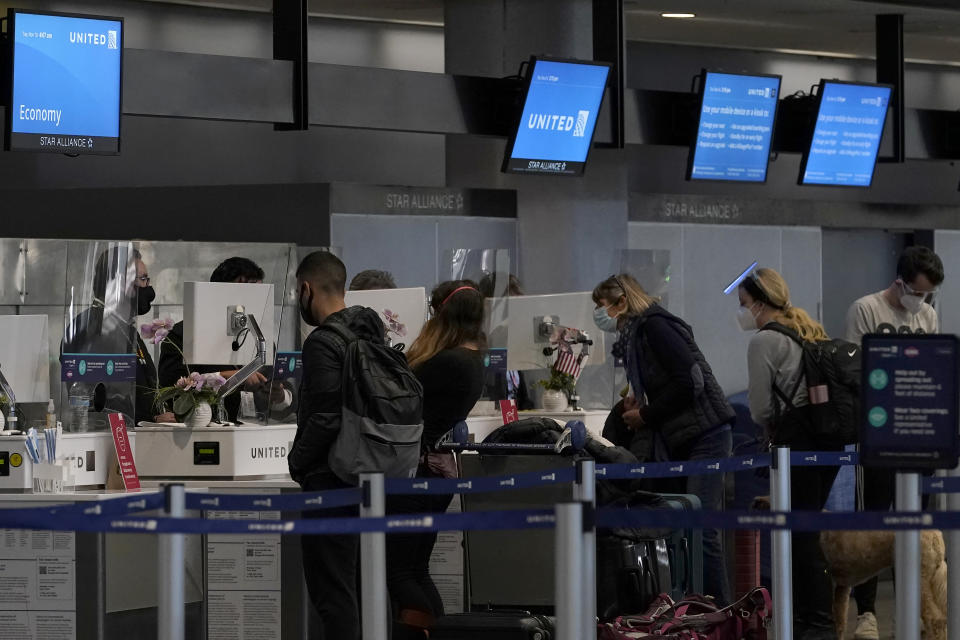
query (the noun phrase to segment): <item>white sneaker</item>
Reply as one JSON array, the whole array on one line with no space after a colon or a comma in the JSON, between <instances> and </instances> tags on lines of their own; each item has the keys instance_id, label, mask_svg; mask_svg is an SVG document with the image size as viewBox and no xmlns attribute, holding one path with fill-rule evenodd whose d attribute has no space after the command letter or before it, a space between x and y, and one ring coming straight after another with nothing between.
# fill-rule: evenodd
<instances>
[{"instance_id":1,"label":"white sneaker","mask_svg":"<svg viewBox=\"0 0 960 640\"><path fill-rule=\"evenodd\" d=\"M868 612L858 616L857 623L854 635L854 640L879 640L879 634L877 620L873 613Z\"/></svg>"}]
</instances>

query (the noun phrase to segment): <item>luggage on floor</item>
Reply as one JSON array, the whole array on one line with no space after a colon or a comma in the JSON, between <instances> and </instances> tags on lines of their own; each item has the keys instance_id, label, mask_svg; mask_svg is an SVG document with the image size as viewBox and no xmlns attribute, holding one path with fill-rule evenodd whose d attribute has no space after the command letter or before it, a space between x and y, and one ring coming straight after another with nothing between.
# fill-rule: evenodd
<instances>
[{"instance_id":1,"label":"luggage on floor","mask_svg":"<svg viewBox=\"0 0 960 640\"><path fill-rule=\"evenodd\" d=\"M431 640L553 640L555 624L553 617L532 615L528 612L520 610L489 611L446 615L438 619L430 634Z\"/></svg>"},{"instance_id":2,"label":"luggage on floor","mask_svg":"<svg viewBox=\"0 0 960 640\"><path fill-rule=\"evenodd\" d=\"M658 594L671 589L671 571L666 540L662 538L649 540L628 539L613 535L603 535L597 537L597 615L602 620L612 620L619 616L639 611L645 611Z\"/></svg>"},{"instance_id":3,"label":"luggage on floor","mask_svg":"<svg viewBox=\"0 0 960 640\"><path fill-rule=\"evenodd\" d=\"M675 600L683 599L687 594L703 592L703 543L702 530L686 528L673 530L667 541L668 551L672 573L672 585L668 593ZM658 494L674 509L680 511L701 509L700 499L694 494Z\"/></svg>"},{"instance_id":4,"label":"luggage on floor","mask_svg":"<svg viewBox=\"0 0 960 640\"><path fill-rule=\"evenodd\" d=\"M598 640L630 640L653 637L669 640L767 640L767 629L771 620L772 604L769 592L763 587L752 590L739 600L725 608L718 608L709 598L695 594L676 602L666 594L660 594L643 614L619 617L612 622L600 624L598 630Z\"/></svg>"}]
</instances>

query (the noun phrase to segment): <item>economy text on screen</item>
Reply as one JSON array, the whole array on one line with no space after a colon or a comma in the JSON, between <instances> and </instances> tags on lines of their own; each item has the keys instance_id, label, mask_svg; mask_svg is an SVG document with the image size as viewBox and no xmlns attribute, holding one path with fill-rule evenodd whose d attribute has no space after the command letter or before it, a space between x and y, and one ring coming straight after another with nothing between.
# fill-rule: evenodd
<instances>
[{"instance_id":1,"label":"economy text on screen","mask_svg":"<svg viewBox=\"0 0 960 640\"><path fill-rule=\"evenodd\" d=\"M13 85L11 113L11 148L72 152L116 152L118 148L120 113L120 83L122 43L122 23L118 21L24 13L17 13L15 17Z\"/></svg>"},{"instance_id":2,"label":"economy text on screen","mask_svg":"<svg viewBox=\"0 0 960 640\"><path fill-rule=\"evenodd\" d=\"M698 179L762 182L766 179L773 125L776 112L780 81L777 77L750 76L715 73L707 73L703 90L703 100L690 178Z\"/></svg>"},{"instance_id":3,"label":"economy text on screen","mask_svg":"<svg viewBox=\"0 0 960 640\"><path fill-rule=\"evenodd\" d=\"M607 66L537 60L533 69L526 101L508 165L508 170L519 172L572 174L581 173L585 164L597 119L609 70Z\"/></svg>"},{"instance_id":4,"label":"economy text on screen","mask_svg":"<svg viewBox=\"0 0 960 640\"><path fill-rule=\"evenodd\" d=\"M888 87L834 83L826 82L823 87L814 135L809 149L802 182L806 184L853 186L867 187L871 184L891 91Z\"/></svg>"}]
</instances>

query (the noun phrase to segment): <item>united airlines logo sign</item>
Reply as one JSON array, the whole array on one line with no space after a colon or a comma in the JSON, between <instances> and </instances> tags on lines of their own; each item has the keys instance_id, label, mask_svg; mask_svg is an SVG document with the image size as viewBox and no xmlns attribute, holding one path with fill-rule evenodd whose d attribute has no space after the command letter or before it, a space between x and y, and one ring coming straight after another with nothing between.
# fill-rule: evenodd
<instances>
[{"instance_id":1,"label":"united airlines logo sign","mask_svg":"<svg viewBox=\"0 0 960 640\"><path fill-rule=\"evenodd\" d=\"M115 30L109 30L105 34L101 33L81 32L71 31L69 34L69 40L71 44L75 44L97 46L104 46L109 49L118 49L118 32Z\"/></svg>"},{"instance_id":2,"label":"united airlines logo sign","mask_svg":"<svg viewBox=\"0 0 960 640\"><path fill-rule=\"evenodd\" d=\"M576 122L573 131L573 137L585 137L588 120L589 120L590 112L586 110L579 110Z\"/></svg>"},{"instance_id":3,"label":"united airlines logo sign","mask_svg":"<svg viewBox=\"0 0 960 640\"><path fill-rule=\"evenodd\" d=\"M553 131L563 133L572 132L572 137L582 138L586 136L587 124L591 112L587 110L579 110L576 117L569 115L538 113L530 113L527 122L527 129L541 131Z\"/></svg>"}]
</instances>

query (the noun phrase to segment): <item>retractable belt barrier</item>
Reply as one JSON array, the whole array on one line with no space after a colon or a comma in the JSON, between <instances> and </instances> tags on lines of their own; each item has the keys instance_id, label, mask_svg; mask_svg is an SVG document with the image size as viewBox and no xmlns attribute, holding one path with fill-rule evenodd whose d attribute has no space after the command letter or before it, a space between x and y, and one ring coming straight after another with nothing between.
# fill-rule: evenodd
<instances>
[{"instance_id":1,"label":"retractable belt barrier","mask_svg":"<svg viewBox=\"0 0 960 640\"><path fill-rule=\"evenodd\" d=\"M191 518L145 517L136 513L163 509L164 495L157 493L62 506L7 509L0 510L0 528L77 531L206 534L352 534L372 532L405 533L421 531L550 528L556 523L553 510L522 510L393 516L378 518L312 518L269 521ZM671 527L784 530L867 530L960 529L960 512L906 513L884 512L829 513L819 512L768 512L648 511L632 509L600 509L594 512L596 527ZM360 487L316 492L264 495L186 493L186 506L188 510L309 511L360 504L363 497ZM576 469L571 467L488 478L450 479L386 479L386 494L426 494L487 493L570 483L577 481ZM752 470L771 466L770 453L709 460L638 464L596 464L596 478L608 480L688 476ZM858 464L856 452L792 452L790 464L798 466ZM923 483L924 493L960 492L960 478L926 478Z\"/></svg>"}]
</instances>

